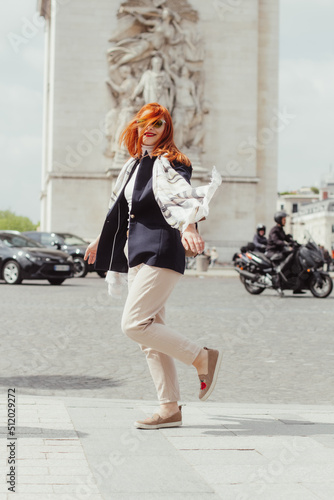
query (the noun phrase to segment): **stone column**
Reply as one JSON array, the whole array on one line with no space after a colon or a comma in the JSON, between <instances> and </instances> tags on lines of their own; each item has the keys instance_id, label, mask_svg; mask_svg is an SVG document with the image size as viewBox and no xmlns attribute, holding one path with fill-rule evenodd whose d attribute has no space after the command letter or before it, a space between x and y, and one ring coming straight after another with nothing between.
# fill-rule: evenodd
<instances>
[{"instance_id":1,"label":"stone column","mask_svg":"<svg viewBox=\"0 0 334 500\"><path fill-rule=\"evenodd\" d=\"M238 1L216 0L205 2L198 0L191 0L191 4L199 11L201 29L205 43L205 94L210 112L205 116L205 153L203 157L203 167L216 166L223 176L223 183L212 202L209 219L200 225L202 234L211 246L217 246L221 260L230 260L242 242L251 240L255 229L256 213L256 195L258 180L257 151L250 143L256 141L258 125L258 53L259 49L258 22L259 9L258 0L242 0Z\"/></svg>"},{"instance_id":2,"label":"stone column","mask_svg":"<svg viewBox=\"0 0 334 500\"><path fill-rule=\"evenodd\" d=\"M259 0L258 17L258 109L257 132L257 175L259 179L256 192L256 222L263 222L267 227L267 233L274 224L273 217L276 210L277 186L277 147L279 130L282 125L278 120L278 71L279 17L279 0Z\"/></svg>"},{"instance_id":3,"label":"stone column","mask_svg":"<svg viewBox=\"0 0 334 500\"><path fill-rule=\"evenodd\" d=\"M43 156L41 229L45 231L69 231L85 237L94 237L100 229L107 210L110 193L110 181L106 175L105 159L103 152L105 147L104 126L104 118L110 104L108 92L105 83L108 73L106 54L109 37L116 24L116 13L120 2L101 0L97 3L84 0L42 0L39 11L46 17L47 61L45 72L44 149Z\"/></svg>"}]
</instances>

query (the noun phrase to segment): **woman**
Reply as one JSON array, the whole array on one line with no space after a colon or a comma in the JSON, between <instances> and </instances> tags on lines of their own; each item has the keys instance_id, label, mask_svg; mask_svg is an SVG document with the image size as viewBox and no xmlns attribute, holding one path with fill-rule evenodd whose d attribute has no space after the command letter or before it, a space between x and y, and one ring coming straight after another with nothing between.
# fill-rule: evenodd
<instances>
[{"instance_id":1,"label":"woman","mask_svg":"<svg viewBox=\"0 0 334 500\"><path fill-rule=\"evenodd\" d=\"M181 407L177 406L180 396L174 358L196 368L201 384L199 398L203 401L209 397L216 383L222 355L219 351L200 347L166 325L164 321L165 304L174 287L184 272L185 264L185 250L202 253L205 245L197 231L195 222L208 214L208 203L220 182L219 174L213 172L213 180L209 186L193 189L189 187L192 169L189 159L178 150L173 139L173 124L168 110L156 102L144 106L130 122L121 135L121 141L128 149L131 157L121 170L112 195L112 205L108 213L100 236L88 246L85 256L89 264L94 263L97 269L109 270L108 274L128 272L128 294L122 318L122 331L137 342L145 353L149 367L157 392L160 405L159 413L145 420L134 423L137 428L154 429L182 425Z\"/></svg>"}]
</instances>

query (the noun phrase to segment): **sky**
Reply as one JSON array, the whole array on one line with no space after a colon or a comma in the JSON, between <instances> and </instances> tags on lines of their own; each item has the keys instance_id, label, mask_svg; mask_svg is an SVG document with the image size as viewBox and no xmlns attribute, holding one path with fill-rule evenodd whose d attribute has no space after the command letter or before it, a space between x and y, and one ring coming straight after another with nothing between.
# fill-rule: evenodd
<instances>
[{"instance_id":1,"label":"sky","mask_svg":"<svg viewBox=\"0 0 334 500\"><path fill-rule=\"evenodd\" d=\"M319 185L322 177L333 167L334 176L334 45L334 0L280 0L280 49L279 72L279 108L294 116L288 125L278 134L278 191L295 190L302 186ZM20 215L28 216L36 224L40 219L40 204L43 104L44 35L43 20L36 15L37 0L13 0L0 3L0 149L1 153L0 172L0 211L9 209Z\"/></svg>"},{"instance_id":2,"label":"sky","mask_svg":"<svg viewBox=\"0 0 334 500\"><path fill-rule=\"evenodd\" d=\"M279 191L294 190L302 186L319 185L322 177L329 172L332 164L334 173L334 34L333 26L334 18L334 0L281 0L280 33L279 88L279 108L285 108L295 116L290 125L279 135L278 186Z\"/></svg>"}]
</instances>

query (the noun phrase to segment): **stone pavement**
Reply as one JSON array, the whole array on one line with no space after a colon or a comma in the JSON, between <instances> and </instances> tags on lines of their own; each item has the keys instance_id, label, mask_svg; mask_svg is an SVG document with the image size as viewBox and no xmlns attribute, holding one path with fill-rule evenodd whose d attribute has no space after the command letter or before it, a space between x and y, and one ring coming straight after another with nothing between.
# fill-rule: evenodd
<instances>
[{"instance_id":1,"label":"stone pavement","mask_svg":"<svg viewBox=\"0 0 334 500\"><path fill-rule=\"evenodd\" d=\"M198 380L194 369L178 363L182 397L186 405L183 409L184 424L181 428L142 432L133 427L133 421L153 413L155 393L145 360L137 345L124 337L119 326L124 301L110 301L103 280L92 275L84 279L69 280L60 287L53 287L43 282L24 282L19 286L0 285L1 329L2 352L0 372L0 500L43 500L50 499L75 500L207 498L230 500L294 500L310 498L328 500L334 499L334 419L333 392L334 382L333 295L323 300L313 298L310 293L297 297L288 292L282 300L271 290L260 296L250 296L231 272L211 271L205 274L190 273L178 284L167 306L168 323L203 345L223 347L224 357L219 382L208 403L200 403L197 398ZM8 388L16 388L16 494L8 492L6 478L11 439L7 439L7 392Z\"/></svg>"},{"instance_id":2,"label":"stone pavement","mask_svg":"<svg viewBox=\"0 0 334 500\"><path fill-rule=\"evenodd\" d=\"M5 460L7 440L6 417L7 411L6 402L2 396L0 408L1 422L0 435L1 463L0 500L155 500L163 499L286 500L332 499L334 495L334 406L272 405L205 403L189 403L183 407L183 427L150 431L134 429L133 421L153 413L155 403L149 401L30 396L17 396L16 407L18 425L16 431L16 492L8 492L5 478L9 467Z\"/></svg>"},{"instance_id":3,"label":"stone pavement","mask_svg":"<svg viewBox=\"0 0 334 500\"><path fill-rule=\"evenodd\" d=\"M223 380L210 399L215 402L283 404L333 404L334 370L334 293L325 299L315 299L310 292L302 296L294 296L288 291L282 300L274 291L265 291L261 296L253 296L247 293L237 277L219 277L211 272L199 277L188 275L181 279L167 304L167 322L190 339L208 347L220 346L224 351ZM145 359L137 344L122 334L120 323L124 300L112 300L107 294L105 282L94 273L87 278L67 280L61 287L53 287L45 282L24 282L19 286L0 285L0 298L2 354L0 365L0 388L16 387L21 394L81 397L155 400L156 394ZM177 362L182 398L186 401L197 401L197 376L193 368Z\"/></svg>"}]
</instances>

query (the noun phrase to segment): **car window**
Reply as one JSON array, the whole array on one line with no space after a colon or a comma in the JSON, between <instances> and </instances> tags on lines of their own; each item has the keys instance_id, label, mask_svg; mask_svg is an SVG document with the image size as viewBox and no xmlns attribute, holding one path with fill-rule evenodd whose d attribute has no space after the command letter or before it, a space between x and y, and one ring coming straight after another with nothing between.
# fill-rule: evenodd
<instances>
[{"instance_id":1,"label":"car window","mask_svg":"<svg viewBox=\"0 0 334 500\"><path fill-rule=\"evenodd\" d=\"M85 241L81 238L75 235L67 233L61 233L61 235L64 239L64 241L66 245L79 246L87 246L87 242Z\"/></svg>"},{"instance_id":2,"label":"car window","mask_svg":"<svg viewBox=\"0 0 334 500\"><path fill-rule=\"evenodd\" d=\"M32 233L34 232L30 233L31 232L27 233L24 233L24 237L25 236L36 241L40 242L40 233Z\"/></svg>"},{"instance_id":3,"label":"car window","mask_svg":"<svg viewBox=\"0 0 334 500\"><path fill-rule=\"evenodd\" d=\"M42 233L40 242L41 240L42 245L49 246L51 246L54 242L58 242L61 244L63 244L63 237L62 239L59 235L52 233Z\"/></svg>"},{"instance_id":4,"label":"car window","mask_svg":"<svg viewBox=\"0 0 334 500\"><path fill-rule=\"evenodd\" d=\"M5 246L10 247L35 247L33 248L39 247L43 247L39 243L33 240L22 235L6 234L4 235L0 235L0 238Z\"/></svg>"}]
</instances>

